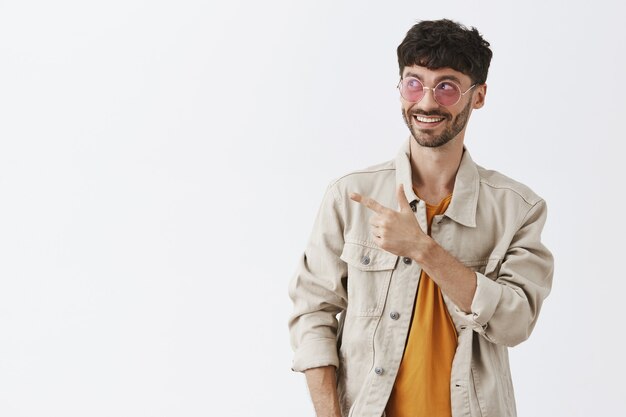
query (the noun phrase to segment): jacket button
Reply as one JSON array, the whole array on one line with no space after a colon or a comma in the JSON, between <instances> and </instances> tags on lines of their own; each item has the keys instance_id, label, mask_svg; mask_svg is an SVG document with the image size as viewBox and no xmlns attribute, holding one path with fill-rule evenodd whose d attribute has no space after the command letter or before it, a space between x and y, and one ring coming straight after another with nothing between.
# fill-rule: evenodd
<instances>
[{"instance_id":1,"label":"jacket button","mask_svg":"<svg viewBox=\"0 0 626 417\"><path fill-rule=\"evenodd\" d=\"M366 255L361 258L361 263L364 265L368 265L370 262L370 258Z\"/></svg>"},{"instance_id":2,"label":"jacket button","mask_svg":"<svg viewBox=\"0 0 626 417\"><path fill-rule=\"evenodd\" d=\"M391 319L396 320L398 320L400 316L400 314L398 312L394 311L390 313L390 315Z\"/></svg>"},{"instance_id":3,"label":"jacket button","mask_svg":"<svg viewBox=\"0 0 626 417\"><path fill-rule=\"evenodd\" d=\"M384 373L384 369L380 367L376 367L374 371L377 375L382 375Z\"/></svg>"},{"instance_id":4,"label":"jacket button","mask_svg":"<svg viewBox=\"0 0 626 417\"><path fill-rule=\"evenodd\" d=\"M412 261L411 258L407 257L404 257L403 260L404 264L408 264L407 265L411 264Z\"/></svg>"}]
</instances>

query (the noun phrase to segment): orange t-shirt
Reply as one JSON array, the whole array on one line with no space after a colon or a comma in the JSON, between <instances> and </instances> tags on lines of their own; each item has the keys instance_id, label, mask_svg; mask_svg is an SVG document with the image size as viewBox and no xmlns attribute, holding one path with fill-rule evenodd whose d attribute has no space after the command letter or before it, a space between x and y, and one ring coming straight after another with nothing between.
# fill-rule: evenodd
<instances>
[{"instance_id":1,"label":"orange t-shirt","mask_svg":"<svg viewBox=\"0 0 626 417\"><path fill-rule=\"evenodd\" d=\"M386 408L386 417L451 417L450 382L452 362L457 346L457 337L456 330L447 310L439 288L423 270L419 282L413 314L403 358ZM448 195L436 206L426 205L429 236L433 217L438 214L443 214L449 205L452 195Z\"/></svg>"}]
</instances>

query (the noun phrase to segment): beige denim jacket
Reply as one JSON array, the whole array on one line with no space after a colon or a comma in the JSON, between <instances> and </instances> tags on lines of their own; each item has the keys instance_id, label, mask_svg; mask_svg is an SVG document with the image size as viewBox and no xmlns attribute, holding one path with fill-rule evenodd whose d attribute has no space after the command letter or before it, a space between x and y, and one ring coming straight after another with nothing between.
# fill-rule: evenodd
<instances>
[{"instance_id":1,"label":"beige denim jacket","mask_svg":"<svg viewBox=\"0 0 626 417\"><path fill-rule=\"evenodd\" d=\"M420 266L410 258L401 258L377 247L371 238L368 220L374 214L362 205L350 200L348 192L357 192L373 198L389 208L400 209L395 196L396 185L402 182L407 197L423 230L427 231L425 203L417 198L412 189L408 139L395 159L366 169L350 173L332 182L326 191L309 240L288 290L295 307L289 322L292 346L295 352L292 369L298 371L329 365L337 367L338 389L344 417L382 417L403 355L421 270ZM465 148L455 181L451 203L444 214L435 216L431 228L431 237L460 261L476 272L477 287L469 315L458 309L444 293L444 299L457 331L458 343L451 371L451 400L453 417L487 416L500 417L516 416L516 411L507 348L526 340L535 326L543 301L550 291L553 274L553 257L540 240L547 213L546 203L529 188L495 171L487 170L475 164Z\"/></svg>"}]
</instances>

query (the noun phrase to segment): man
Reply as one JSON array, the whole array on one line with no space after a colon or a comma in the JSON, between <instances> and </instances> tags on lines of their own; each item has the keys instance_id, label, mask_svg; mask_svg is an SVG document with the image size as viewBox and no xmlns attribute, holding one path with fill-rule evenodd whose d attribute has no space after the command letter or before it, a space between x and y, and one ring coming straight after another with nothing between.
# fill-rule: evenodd
<instances>
[{"instance_id":1,"label":"man","mask_svg":"<svg viewBox=\"0 0 626 417\"><path fill-rule=\"evenodd\" d=\"M332 182L326 191L309 241L289 290L295 308L289 324L295 354L292 369L304 372L318 417L407 417L516 416L507 349L527 339L535 325L543 301L550 291L553 273L553 258L539 237L546 219L546 202L527 187L495 171L489 171L475 164L464 145L465 130L472 111L484 106L487 73L492 54L487 43L475 28L469 29L449 20L423 21L412 27L398 48L402 114L411 134L394 160L348 174Z\"/></svg>"}]
</instances>

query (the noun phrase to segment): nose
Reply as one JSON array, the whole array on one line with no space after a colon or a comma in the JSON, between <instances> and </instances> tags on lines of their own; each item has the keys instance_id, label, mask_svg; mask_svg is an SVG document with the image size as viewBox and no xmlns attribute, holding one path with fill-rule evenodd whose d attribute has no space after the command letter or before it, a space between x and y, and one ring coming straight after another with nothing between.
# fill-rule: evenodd
<instances>
[{"instance_id":1,"label":"nose","mask_svg":"<svg viewBox=\"0 0 626 417\"><path fill-rule=\"evenodd\" d=\"M424 87L424 95L419 102L415 104L416 109L422 109L428 111L436 109L440 107L439 102L438 104L434 98L434 90L431 88Z\"/></svg>"}]
</instances>

